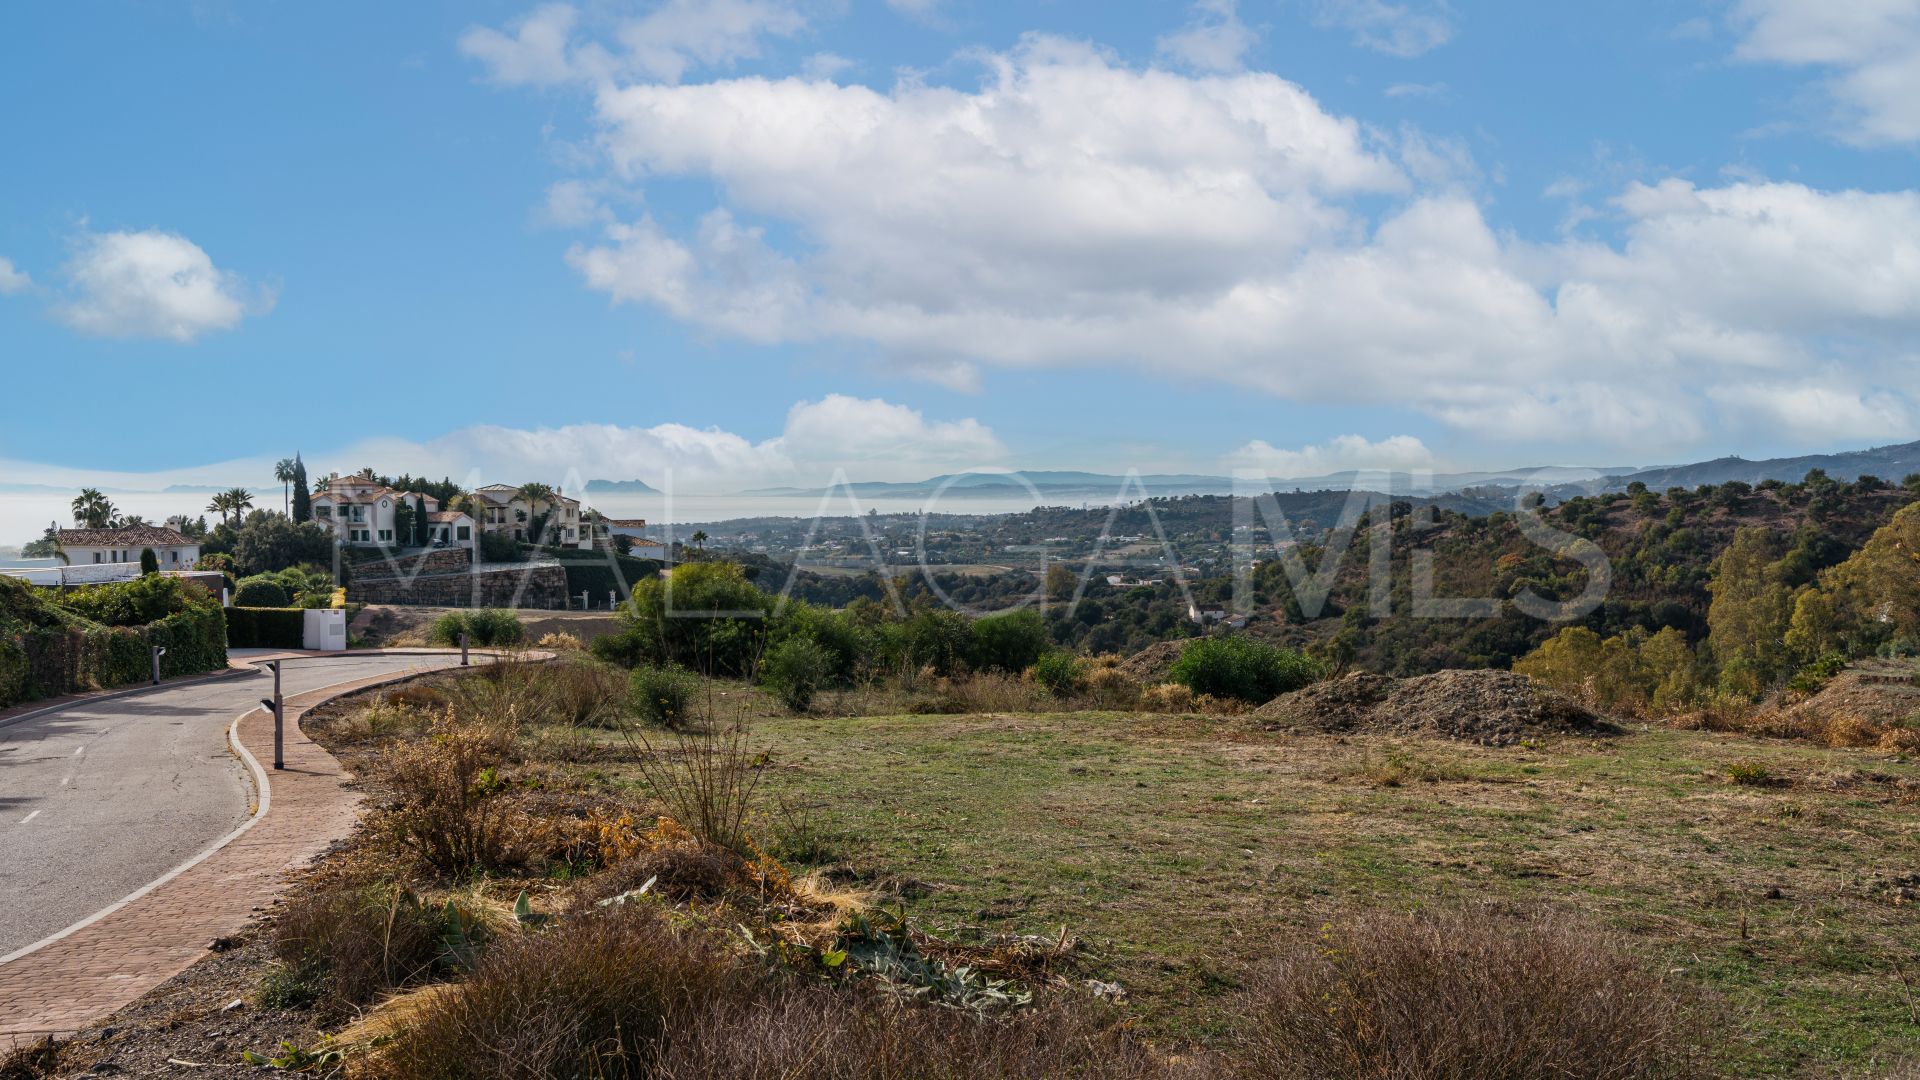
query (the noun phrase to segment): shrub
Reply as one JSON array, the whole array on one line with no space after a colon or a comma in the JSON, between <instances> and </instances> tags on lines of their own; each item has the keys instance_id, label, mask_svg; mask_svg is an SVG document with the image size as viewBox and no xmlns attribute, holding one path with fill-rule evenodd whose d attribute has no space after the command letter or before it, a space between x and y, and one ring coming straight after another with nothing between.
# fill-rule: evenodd
<instances>
[{"instance_id":1,"label":"shrub","mask_svg":"<svg viewBox=\"0 0 1920 1080\"><path fill-rule=\"evenodd\" d=\"M157 574L160 568L157 553L151 548L143 548L139 559L142 576Z\"/></svg>"},{"instance_id":2,"label":"shrub","mask_svg":"<svg viewBox=\"0 0 1920 1080\"><path fill-rule=\"evenodd\" d=\"M1749 759L1733 762L1728 769L1730 780L1737 785L1765 787L1775 783L1775 779L1765 763Z\"/></svg>"},{"instance_id":3,"label":"shrub","mask_svg":"<svg viewBox=\"0 0 1920 1080\"><path fill-rule=\"evenodd\" d=\"M686 721L697 687L694 678L683 669L670 665L643 665L632 672L630 679L630 698L633 707L643 718L660 727L676 729Z\"/></svg>"},{"instance_id":4,"label":"shrub","mask_svg":"<svg viewBox=\"0 0 1920 1080\"><path fill-rule=\"evenodd\" d=\"M411 1080L516 1080L525 1077L643 1077L655 1074L646 1064L669 1034L685 1027L723 998L755 996L749 974L720 956L694 932L677 930L645 905L628 904L588 913L544 933L508 937L490 947L457 992L434 996L422 1008L404 1035L391 1041L376 1060L375 1074Z\"/></svg>"},{"instance_id":5,"label":"shrub","mask_svg":"<svg viewBox=\"0 0 1920 1080\"><path fill-rule=\"evenodd\" d=\"M1319 679L1324 673L1319 663L1301 653L1285 650L1240 635L1206 637L1189 643L1168 673L1171 680L1185 685L1198 694L1235 698L1258 704Z\"/></svg>"},{"instance_id":6,"label":"shrub","mask_svg":"<svg viewBox=\"0 0 1920 1080\"><path fill-rule=\"evenodd\" d=\"M832 660L826 650L809 637L793 637L772 647L764 658L761 668L761 680L789 710L803 712L809 708L816 692L829 678Z\"/></svg>"},{"instance_id":7,"label":"shrub","mask_svg":"<svg viewBox=\"0 0 1920 1080\"><path fill-rule=\"evenodd\" d=\"M1057 651L1042 655L1029 670L1029 675L1054 696L1064 698L1076 695L1084 688L1086 679L1086 665L1077 657L1067 652Z\"/></svg>"},{"instance_id":8,"label":"shrub","mask_svg":"<svg viewBox=\"0 0 1920 1080\"><path fill-rule=\"evenodd\" d=\"M1659 1077L1690 1075L1686 1006L1619 942L1552 918L1507 921L1484 913L1453 912L1421 915L1369 914L1329 928L1316 940L1298 942L1253 974L1246 1002L1245 1075L1266 1078L1476 1077L1491 1080L1558 1080L1565 1077Z\"/></svg>"},{"instance_id":9,"label":"shrub","mask_svg":"<svg viewBox=\"0 0 1920 1080\"><path fill-rule=\"evenodd\" d=\"M1022 673L1053 647L1044 620L1039 613L1031 610L1022 610L998 615L985 616L974 621L971 627L968 649L968 661L977 669Z\"/></svg>"},{"instance_id":10,"label":"shrub","mask_svg":"<svg viewBox=\"0 0 1920 1080\"><path fill-rule=\"evenodd\" d=\"M394 885L354 884L296 894L274 924L273 949L284 970L279 980L281 997L296 987L307 988L331 1017L343 1017L387 991L404 987L432 973L442 960L444 927L440 914L423 906L413 892Z\"/></svg>"},{"instance_id":11,"label":"shrub","mask_svg":"<svg viewBox=\"0 0 1920 1080\"><path fill-rule=\"evenodd\" d=\"M1146 687L1140 692L1139 707L1145 711L1156 712L1182 713L1192 711L1196 702L1191 688L1179 683L1162 683Z\"/></svg>"},{"instance_id":12,"label":"shrub","mask_svg":"<svg viewBox=\"0 0 1920 1080\"><path fill-rule=\"evenodd\" d=\"M552 686L552 714L548 719L580 727L618 728L626 719L629 700L629 682L626 674L600 663L582 658L556 661L544 666L543 676Z\"/></svg>"},{"instance_id":13,"label":"shrub","mask_svg":"<svg viewBox=\"0 0 1920 1080\"><path fill-rule=\"evenodd\" d=\"M429 641L438 646L458 646L461 632L468 634L469 645L477 647L499 647L519 644L525 638L525 629L517 614L507 609L478 609L447 612L436 619L429 629Z\"/></svg>"},{"instance_id":14,"label":"shrub","mask_svg":"<svg viewBox=\"0 0 1920 1080\"><path fill-rule=\"evenodd\" d=\"M751 583L739 565L722 562L685 563L675 568L670 579L652 578L635 585L630 603L620 609L621 631L604 645L596 641L595 654L609 660L676 664L709 674L741 676L751 671L765 644L773 598Z\"/></svg>"},{"instance_id":15,"label":"shrub","mask_svg":"<svg viewBox=\"0 0 1920 1080\"><path fill-rule=\"evenodd\" d=\"M254 577L241 580L232 598L234 606L264 608L285 608L290 606L291 599L286 589L277 581L262 577Z\"/></svg>"},{"instance_id":16,"label":"shrub","mask_svg":"<svg viewBox=\"0 0 1920 1080\"><path fill-rule=\"evenodd\" d=\"M397 745L387 754L384 778L398 802L382 816L381 829L390 840L444 877L459 878L475 871L496 872L515 864L506 823L506 809L497 772L502 757L500 732L455 720L452 712L434 725L430 738Z\"/></svg>"},{"instance_id":17,"label":"shrub","mask_svg":"<svg viewBox=\"0 0 1920 1080\"><path fill-rule=\"evenodd\" d=\"M747 836L746 825L754 809L761 773L762 755L750 749L744 727L736 725L722 733L710 725L698 733L678 735L674 746L656 746L641 736L640 768L649 786L666 807L667 814L702 843L750 857L756 854Z\"/></svg>"}]
</instances>

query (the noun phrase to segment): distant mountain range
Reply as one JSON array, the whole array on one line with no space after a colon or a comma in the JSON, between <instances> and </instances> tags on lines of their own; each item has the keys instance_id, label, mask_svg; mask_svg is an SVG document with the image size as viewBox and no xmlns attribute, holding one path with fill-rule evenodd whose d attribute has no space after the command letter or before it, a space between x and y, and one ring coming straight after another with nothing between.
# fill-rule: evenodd
<instances>
[{"instance_id":1,"label":"distant mountain range","mask_svg":"<svg viewBox=\"0 0 1920 1080\"><path fill-rule=\"evenodd\" d=\"M639 479L619 480L592 479L586 482L585 493L655 494L659 493L657 489Z\"/></svg>"},{"instance_id":2,"label":"distant mountain range","mask_svg":"<svg viewBox=\"0 0 1920 1080\"><path fill-rule=\"evenodd\" d=\"M1559 495L1616 491L1637 480L1655 490L1739 481L1754 483L1769 479L1798 483L1813 468L1824 469L1833 479L1851 481L1866 473L1897 482L1910 473L1920 473L1920 441L1857 451L1760 460L1727 457L1689 464L1653 467L1618 466L1602 467L1551 466L1416 476L1406 473L1383 474L1358 470L1269 481L1272 491L1347 490L1362 487L1395 495L1437 495L1477 489L1536 486ZM854 482L837 489L868 497L929 498L1005 497L1025 493L1066 501L1127 501L1150 496L1235 493L1235 482L1231 477L1196 474L1149 474L1130 476L1089 471L1041 471L940 475L916 482ZM829 489L784 487L745 491L742 496L821 496Z\"/></svg>"}]
</instances>

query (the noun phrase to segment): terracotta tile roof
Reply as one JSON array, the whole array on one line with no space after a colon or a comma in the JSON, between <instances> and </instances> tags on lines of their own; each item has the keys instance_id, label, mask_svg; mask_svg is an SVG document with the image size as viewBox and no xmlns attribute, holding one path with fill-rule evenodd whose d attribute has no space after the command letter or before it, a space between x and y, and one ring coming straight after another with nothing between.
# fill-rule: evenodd
<instances>
[{"instance_id":1,"label":"terracotta tile roof","mask_svg":"<svg viewBox=\"0 0 1920 1080\"><path fill-rule=\"evenodd\" d=\"M427 514L429 522L450 523L462 520L472 520L468 514L458 511L434 511Z\"/></svg>"},{"instance_id":2,"label":"terracotta tile roof","mask_svg":"<svg viewBox=\"0 0 1920 1080\"><path fill-rule=\"evenodd\" d=\"M102 547L111 548L191 546L198 544L171 528L142 525L118 529L62 529L58 531L59 543L64 548Z\"/></svg>"},{"instance_id":3,"label":"terracotta tile roof","mask_svg":"<svg viewBox=\"0 0 1920 1080\"><path fill-rule=\"evenodd\" d=\"M644 528L647 524L646 519L614 519L608 518L602 522L607 526L617 528Z\"/></svg>"}]
</instances>

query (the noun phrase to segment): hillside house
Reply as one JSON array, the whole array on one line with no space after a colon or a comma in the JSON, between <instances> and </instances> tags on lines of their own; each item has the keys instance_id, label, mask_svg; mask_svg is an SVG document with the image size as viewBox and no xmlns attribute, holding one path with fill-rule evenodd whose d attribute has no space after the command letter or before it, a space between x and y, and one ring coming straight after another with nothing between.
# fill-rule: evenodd
<instances>
[{"instance_id":1,"label":"hillside house","mask_svg":"<svg viewBox=\"0 0 1920 1080\"><path fill-rule=\"evenodd\" d=\"M314 522L331 531L339 542L350 546L411 547L413 536L399 537L395 534L399 503L403 500L409 505L426 511L430 541L455 546L471 546L475 538L475 521L464 512L442 510L438 499L422 493L396 491L374 480L359 476L343 477L336 473L324 479L311 501Z\"/></svg>"},{"instance_id":2,"label":"hillside house","mask_svg":"<svg viewBox=\"0 0 1920 1080\"><path fill-rule=\"evenodd\" d=\"M115 529L62 529L57 532L60 548L70 566L123 563L139 564L143 550L153 549L162 570L182 570L191 568L200 556L200 545L173 529L146 525L138 525Z\"/></svg>"},{"instance_id":3,"label":"hillside house","mask_svg":"<svg viewBox=\"0 0 1920 1080\"><path fill-rule=\"evenodd\" d=\"M486 534L506 534L519 541L529 541L533 518L539 513L548 513L544 543L587 549L593 548L593 527L584 514L579 500L566 497L562 491L556 490L552 499L540 501L538 506L532 505L515 485L495 484L476 489L472 494L472 504L479 529Z\"/></svg>"}]
</instances>

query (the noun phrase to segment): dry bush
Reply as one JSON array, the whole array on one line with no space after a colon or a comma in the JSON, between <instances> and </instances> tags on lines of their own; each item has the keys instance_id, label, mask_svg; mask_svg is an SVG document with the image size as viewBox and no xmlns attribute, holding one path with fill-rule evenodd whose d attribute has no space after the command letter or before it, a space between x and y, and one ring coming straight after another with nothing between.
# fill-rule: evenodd
<instances>
[{"instance_id":1,"label":"dry bush","mask_svg":"<svg viewBox=\"0 0 1920 1080\"><path fill-rule=\"evenodd\" d=\"M342 1017L384 992L403 987L431 974L442 954L442 925L437 913L423 906L412 892L396 885L354 883L295 895L273 926L273 951L286 972L312 989L324 1013Z\"/></svg>"},{"instance_id":2,"label":"dry bush","mask_svg":"<svg viewBox=\"0 0 1920 1080\"><path fill-rule=\"evenodd\" d=\"M745 725L735 724L722 731L710 724L698 731L678 733L671 741L651 737L635 728L628 736L637 745L639 769L656 797L663 803L668 817L682 825L700 842L747 855L753 853L746 826L754 808L765 756L749 748Z\"/></svg>"},{"instance_id":3,"label":"dry bush","mask_svg":"<svg viewBox=\"0 0 1920 1080\"><path fill-rule=\"evenodd\" d=\"M431 997L418 1007L411 1023L367 1062L370 1075L409 1080L517 1080L529 1077L639 1078L656 1075L650 1062L664 1036L696 1027L721 1001L755 997L754 981L746 970L728 961L694 933L675 929L645 905L628 903L582 914L547 932L509 937L492 945L459 991Z\"/></svg>"},{"instance_id":4,"label":"dry bush","mask_svg":"<svg viewBox=\"0 0 1920 1080\"><path fill-rule=\"evenodd\" d=\"M1183 713L1193 711L1196 699L1190 688L1180 683L1160 683L1145 687L1140 693L1139 706L1144 712Z\"/></svg>"},{"instance_id":5,"label":"dry bush","mask_svg":"<svg viewBox=\"0 0 1920 1080\"><path fill-rule=\"evenodd\" d=\"M1085 695L1099 707L1111 709L1133 709L1139 704L1143 691L1141 684L1127 671L1120 666L1122 658L1109 654L1090 660L1084 676Z\"/></svg>"},{"instance_id":6,"label":"dry bush","mask_svg":"<svg viewBox=\"0 0 1920 1080\"><path fill-rule=\"evenodd\" d=\"M560 631L545 633L535 644L536 649L551 651L579 651L585 648L580 638L569 632Z\"/></svg>"},{"instance_id":7,"label":"dry bush","mask_svg":"<svg viewBox=\"0 0 1920 1080\"><path fill-rule=\"evenodd\" d=\"M828 988L782 993L769 1002L731 1000L663 1045L648 1075L664 1080L781 1080L802 1076L815 1080L1002 1080L1076 1077L1091 1080L1165 1080L1224 1076L1200 1062L1183 1066L1169 1062L1110 1018L1087 1008L1057 1007L1038 1009L995 1021L955 1010L871 999Z\"/></svg>"},{"instance_id":8,"label":"dry bush","mask_svg":"<svg viewBox=\"0 0 1920 1080\"><path fill-rule=\"evenodd\" d=\"M799 1077L856 1080L1084 1077L1093 1080L1198 1079L1221 1075L1203 1065L1170 1065L1114 1018L1086 1008L1046 1007L998 1019L820 984L797 984L720 951L697 931L678 929L649 904L628 903L578 914L550 931L502 939L485 954L471 978L449 991L408 996L399 1023L381 1025L391 1036L363 1062L368 1076L427 1080L578 1076L611 1080Z\"/></svg>"},{"instance_id":9,"label":"dry bush","mask_svg":"<svg viewBox=\"0 0 1920 1080\"><path fill-rule=\"evenodd\" d=\"M553 663L544 674L550 684L550 712L542 720L579 727L619 729L628 719L628 680L624 672L597 661L581 659Z\"/></svg>"},{"instance_id":10,"label":"dry bush","mask_svg":"<svg viewBox=\"0 0 1920 1080\"><path fill-rule=\"evenodd\" d=\"M1688 1039L1690 1007L1616 940L1553 918L1515 919L1464 911L1419 915L1372 913L1324 930L1317 940L1298 942L1253 974L1246 994L1243 1075L1278 1080L1431 1080L1564 1080L1569 1077L1616 1080L1697 1075Z\"/></svg>"},{"instance_id":11,"label":"dry bush","mask_svg":"<svg viewBox=\"0 0 1920 1080\"><path fill-rule=\"evenodd\" d=\"M1017 675L1000 672L976 672L930 680L931 707L922 711L962 714L1000 712L1042 712L1059 710L1062 704L1042 687Z\"/></svg>"},{"instance_id":12,"label":"dry bush","mask_svg":"<svg viewBox=\"0 0 1920 1080\"><path fill-rule=\"evenodd\" d=\"M543 663L514 660L505 660L478 667L445 685L442 691L448 706L465 725L489 727L509 742L522 725L548 722L556 713L554 680Z\"/></svg>"},{"instance_id":13,"label":"dry bush","mask_svg":"<svg viewBox=\"0 0 1920 1080\"><path fill-rule=\"evenodd\" d=\"M505 752L498 728L456 720L451 711L435 722L429 738L395 745L385 757L383 779L394 795L395 805L379 814L375 826L384 836L440 875L457 878L475 871L495 872L517 863L512 851L508 800L499 797L504 787L497 774Z\"/></svg>"}]
</instances>

